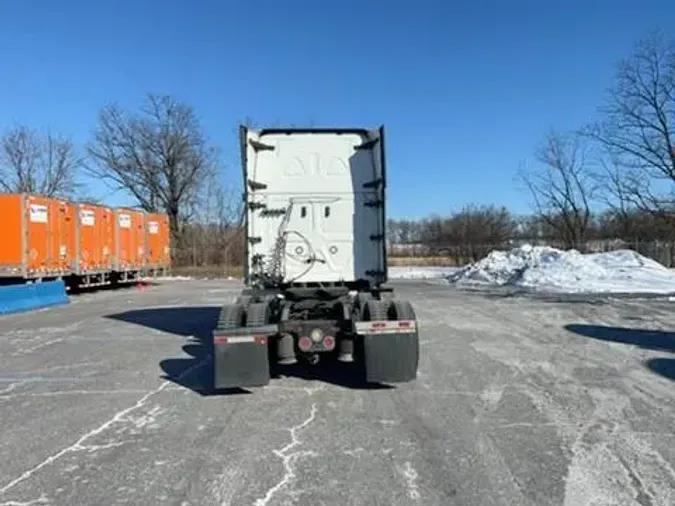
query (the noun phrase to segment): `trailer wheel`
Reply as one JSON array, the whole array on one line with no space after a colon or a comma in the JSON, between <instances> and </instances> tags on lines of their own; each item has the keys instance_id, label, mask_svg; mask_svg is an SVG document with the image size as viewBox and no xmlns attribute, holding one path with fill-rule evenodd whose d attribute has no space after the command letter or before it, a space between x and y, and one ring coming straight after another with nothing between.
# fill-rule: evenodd
<instances>
[{"instance_id":1,"label":"trailer wheel","mask_svg":"<svg viewBox=\"0 0 675 506\"><path fill-rule=\"evenodd\" d=\"M415 312L410 302L405 300L393 300L392 303L395 315L395 320L416 320Z\"/></svg>"}]
</instances>

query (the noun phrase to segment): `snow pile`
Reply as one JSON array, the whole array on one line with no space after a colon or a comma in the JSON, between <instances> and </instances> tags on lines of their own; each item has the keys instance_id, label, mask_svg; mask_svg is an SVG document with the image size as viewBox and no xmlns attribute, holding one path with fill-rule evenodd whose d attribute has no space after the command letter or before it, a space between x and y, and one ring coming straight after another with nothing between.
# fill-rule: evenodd
<instances>
[{"instance_id":1,"label":"snow pile","mask_svg":"<svg viewBox=\"0 0 675 506\"><path fill-rule=\"evenodd\" d=\"M675 273L658 263L630 250L620 250L604 253L583 254L575 250L565 251L549 247L525 245L508 251L493 251L480 261L465 267L448 276L448 280L458 284L481 285L507 285L545 291L598 293L675 293Z\"/></svg>"},{"instance_id":2,"label":"snow pile","mask_svg":"<svg viewBox=\"0 0 675 506\"><path fill-rule=\"evenodd\" d=\"M425 267L405 266L390 266L388 269L388 279L444 279L458 270L458 267L433 267L429 266Z\"/></svg>"}]
</instances>

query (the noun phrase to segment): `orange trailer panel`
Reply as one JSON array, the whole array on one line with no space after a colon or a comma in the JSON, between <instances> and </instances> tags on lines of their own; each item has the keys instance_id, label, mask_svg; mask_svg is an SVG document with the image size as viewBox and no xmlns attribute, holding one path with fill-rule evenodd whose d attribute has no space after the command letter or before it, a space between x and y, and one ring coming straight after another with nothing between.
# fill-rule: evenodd
<instances>
[{"instance_id":1,"label":"orange trailer panel","mask_svg":"<svg viewBox=\"0 0 675 506\"><path fill-rule=\"evenodd\" d=\"M148 213L146 216L146 229L147 233L146 238L148 265L154 268L170 266L170 240L168 216L164 214L154 213Z\"/></svg>"},{"instance_id":2,"label":"orange trailer panel","mask_svg":"<svg viewBox=\"0 0 675 506\"><path fill-rule=\"evenodd\" d=\"M25 251L27 254L26 264L29 275L37 274L46 269L51 262L51 246L49 238L49 200L45 198L37 196L26 196L27 230L27 242Z\"/></svg>"},{"instance_id":3,"label":"orange trailer panel","mask_svg":"<svg viewBox=\"0 0 675 506\"><path fill-rule=\"evenodd\" d=\"M49 210L50 216L48 222L48 230L51 253L51 258L47 268L48 272L55 272L65 274L70 274L74 270L76 259L76 206L72 203L67 201L54 199L49 199Z\"/></svg>"},{"instance_id":4,"label":"orange trailer panel","mask_svg":"<svg viewBox=\"0 0 675 506\"><path fill-rule=\"evenodd\" d=\"M25 236L23 232L25 229L23 206L24 196L17 194L0 194L0 219L2 219L2 238L0 241L0 276L7 277L16 277L25 275L25 248L23 241Z\"/></svg>"},{"instance_id":5,"label":"orange trailer panel","mask_svg":"<svg viewBox=\"0 0 675 506\"><path fill-rule=\"evenodd\" d=\"M4 276L42 277L67 275L71 273L75 259L76 246L74 206L70 202L27 194L2 194L0 198L0 211L3 223L3 239L0 243L0 274Z\"/></svg>"},{"instance_id":6,"label":"orange trailer panel","mask_svg":"<svg viewBox=\"0 0 675 506\"><path fill-rule=\"evenodd\" d=\"M78 205L77 242L77 274L83 274L101 272L112 270L114 259L114 215L112 210L103 206L84 203Z\"/></svg>"},{"instance_id":7,"label":"orange trailer panel","mask_svg":"<svg viewBox=\"0 0 675 506\"><path fill-rule=\"evenodd\" d=\"M115 270L121 271L137 270L146 266L145 249L145 214L143 211L121 208L115 210L115 231L116 257Z\"/></svg>"},{"instance_id":8,"label":"orange trailer panel","mask_svg":"<svg viewBox=\"0 0 675 506\"><path fill-rule=\"evenodd\" d=\"M115 253L115 218L114 211L107 207L102 207L99 209L101 218L99 227L102 246L101 251L102 249L103 264L106 271L110 271L114 267Z\"/></svg>"}]
</instances>

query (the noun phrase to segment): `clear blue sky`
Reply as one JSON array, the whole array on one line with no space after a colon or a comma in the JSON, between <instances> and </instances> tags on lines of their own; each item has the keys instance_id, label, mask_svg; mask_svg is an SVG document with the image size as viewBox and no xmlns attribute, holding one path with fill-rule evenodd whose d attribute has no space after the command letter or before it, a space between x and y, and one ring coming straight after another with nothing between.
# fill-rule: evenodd
<instances>
[{"instance_id":1,"label":"clear blue sky","mask_svg":"<svg viewBox=\"0 0 675 506\"><path fill-rule=\"evenodd\" d=\"M460 2L420 0L413 2L343 0L339 2L259 0L255 2L194 0L78 1L0 0L0 129L15 121L68 134L81 143L88 137L100 107L110 101L137 108L146 92L169 93L194 105L212 139L221 146L229 166L223 177L240 184L235 131L237 121L249 116L259 122L317 123L322 125L387 126L391 218L446 214L468 202L505 204L516 212L527 212L528 197L514 189L514 173L522 162L531 162L533 147L548 127L574 128L592 119L610 81L616 60L631 53L636 40L655 27L671 33L675 24L675 1L617 0L486 1ZM107 191L95 182L91 194L103 196ZM117 195L109 203L123 203Z\"/></svg>"}]
</instances>

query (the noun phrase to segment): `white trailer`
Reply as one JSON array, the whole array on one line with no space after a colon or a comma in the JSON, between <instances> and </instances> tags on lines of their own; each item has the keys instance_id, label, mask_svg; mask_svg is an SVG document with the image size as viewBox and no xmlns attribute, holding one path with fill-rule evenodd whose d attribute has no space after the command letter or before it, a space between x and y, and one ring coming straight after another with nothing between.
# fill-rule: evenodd
<instances>
[{"instance_id":1,"label":"white trailer","mask_svg":"<svg viewBox=\"0 0 675 506\"><path fill-rule=\"evenodd\" d=\"M241 126L240 131L241 155L243 167L246 241L245 288L234 304L223 307L213 335L214 355L214 387L218 389L269 384L271 361L286 366L302 361L318 367L319 358L362 363L365 381L375 383L407 382L416 379L419 356L417 321L411 303L395 298L393 290L387 286L386 211L386 171L383 127L373 130L354 128L279 128L254 130Z\"/></svg>"}]
</instances>

